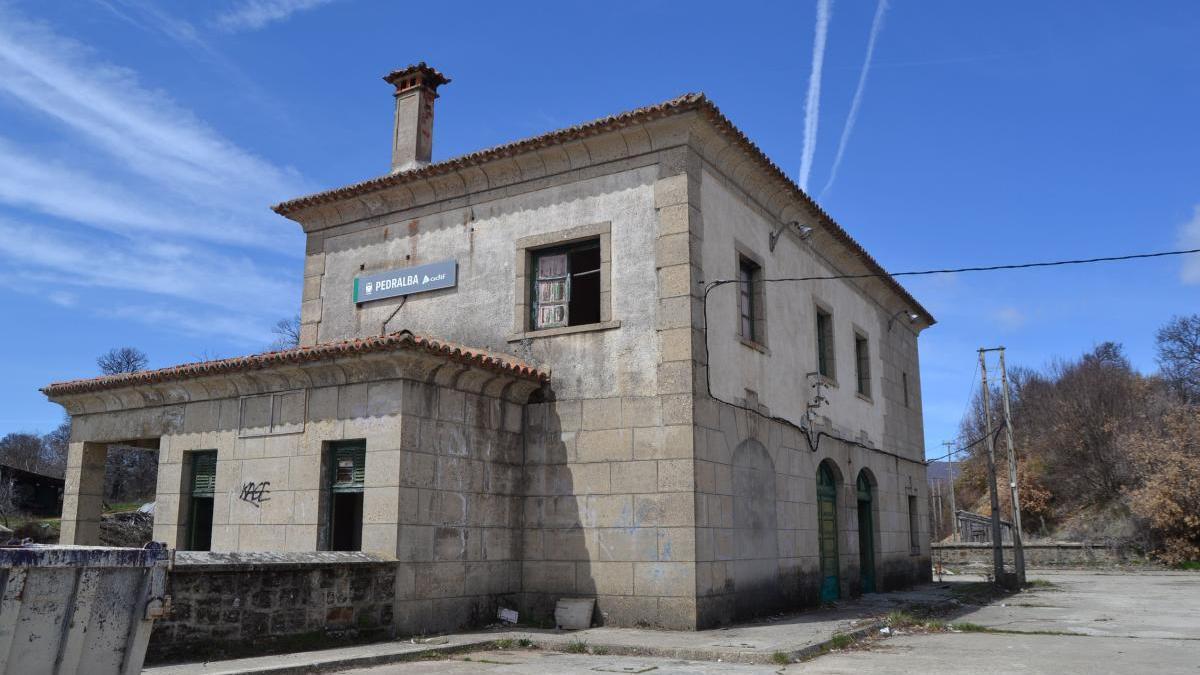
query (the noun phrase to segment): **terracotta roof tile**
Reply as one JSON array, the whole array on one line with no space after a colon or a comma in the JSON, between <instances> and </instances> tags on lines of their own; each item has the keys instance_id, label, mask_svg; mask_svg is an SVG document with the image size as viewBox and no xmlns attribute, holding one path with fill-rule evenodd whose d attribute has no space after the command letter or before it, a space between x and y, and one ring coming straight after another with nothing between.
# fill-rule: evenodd
<instances>
[{"instance_id":1,"label":"terracotta roof tile","mask_svg":"<svg viewBox=\"0 0 1200 675\"><path fill-rule=\"evenodd\" d=\"M724 135L729 137L747 152L775 179L779 186L818 213L824 221L822 225L833 237L846 246L874 273L883 275L882 280L931 325L937 320L908 291L884 270L872 256L735 125L703 93L688 93L677 98L529 138L501 145L411 170L384 176L282 202L271 207L276 213L286 216L302 209L384 189L389 187L448 173L464 168L554 145L606 133L623 127L690 111L699 111Z\"/></svg>"},{"instance_id":2,"label":"terracotta roof tile","mask_svg":"<svg viewBox=\"0 0 1200 675\"><path fill-rule=\"evenodd\" d=\"M334 342L232 358L185 364L154 370L53 383L40 390L49 397L99 391L118 388L264 369L275 366L297 364L363 354L401 350L420 350L471 366L491 370L519 378L541 382L549 382L549 372L521 361L515 357L413 334L407 330L385 335Z\"/></svg>"}]
</instances>

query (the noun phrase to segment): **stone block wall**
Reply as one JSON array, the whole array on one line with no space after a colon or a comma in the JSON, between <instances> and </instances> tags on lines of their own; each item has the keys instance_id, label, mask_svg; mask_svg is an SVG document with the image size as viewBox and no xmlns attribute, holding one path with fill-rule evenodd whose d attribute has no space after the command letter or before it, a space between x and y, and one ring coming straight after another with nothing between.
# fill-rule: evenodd
<instances>
[{"instance_id":1,"label":"stone block wall","mask_svg":"<svg viewBox=\"0 0 1200 675\"><path fill-rule=\"evenodd\" d=\"M398 560L396 626L403 633L452 630L490 620L496 613L497 598L519 592L522 503L523 415L522 407L495 397L411 381L405 383L402 432L388 447L397 448L367 454L367 502L384 506L373 512L370 527L379 529L381 538L394 540L393 551Z\"/></svg>"},{"instance_id":2,"label":"stone block wall","mask_svg":"<svg viewBox=\"0 0 1200 675\"><path fill-rule=\"evenodd\" d=\"M536 617L552 615L555 600L565 596L597 596L597 621L612 625L642 625L684 629L694 627L694 532L692 525L691 461L689 445L680 441L680 435L690 441L690 427L664 424L662 401L655 396L549 402L527 405L526 488L522 561L522 610Z\"/></svg>"},{"instance_id":3,"label":"stone block wall","mask_svg":"<svg viewBox=\"0 0 1200 675\"><path fill-rule=\"evenodd\" d=\"M876 589L882 591L895 590L929 578L930 560L927 544L912 551L907 507L910 493L923 507L924 466L826 438L819 439L815 453L797 429L711 399L700 399L696 409L696 532L698 624L703 627L819 604L820 574L817 505L817 468L823 462L830 463L838 483L837 509L840 597L852 597L861 593L858 509L856 482L860 471L866 471L872 486ZM926 512L918 512L918 542L927 541Z\"/></svg>"},{"instance_id":4,"label":"stone block wall","mask_svg":"<svg viewBox=\"0 0 1200 675\"><path fill-rule=\"evenodd\" d=\"M149 644L147 662L195 661L335 646L395 636L393 609L396 563L359 553L258 554L178 552L166 588L172 599L170 615L156 622Z\"/></svg>"},{"instance_id":5,"label":"stone block wall","mask_svg":"<svg viewBox=\"0 0 1200 675\"><path fill-rule=\"evenodd\" d=\"M1149 565L1149 561L1142 552L1126 547L1076 542L1057 542L1053 543L1028 543L1023 546L1027 568L1038 569L1071 568L1098 568ZM936 543L931 546L932 561L949 567L968 566L984 567L990 570L993 565L991 544L986 543ZM1011 566L1013 559L1013 548L1011 544L1005 544L1002 549L1006 565Z\"/></svg>"}]
</instances>

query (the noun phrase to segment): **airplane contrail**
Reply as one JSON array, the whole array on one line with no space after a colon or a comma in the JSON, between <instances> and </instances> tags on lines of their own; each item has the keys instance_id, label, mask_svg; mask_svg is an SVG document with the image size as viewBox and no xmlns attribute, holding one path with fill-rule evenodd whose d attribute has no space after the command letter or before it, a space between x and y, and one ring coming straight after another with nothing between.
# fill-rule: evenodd
<instances>
[{"instance_id":1,"label":"airplane contrail","mask_svg":"<svg viewBox=\"0 0 1200 675\"><path fill-rule=\"evenodd\" d=\"M804 134L799 181L800 187L806 190L814 156L818 127L821 83L821 79L828 28L831 17L832 0L818 0L812 61L812 66L806 100Z\"/></svg>"},{"instance_id":2,"label":"airplane contrail","mask_svg":"<svg viewBox=\"0 0 1200 675\"><path fill-rule=\"evenodd\" d=\"M869 36L866 53L857 86L827 182L821 192L822 198L831 187L835 179L856 120L863 96L870 68L877 39L883 28L885 14L888 7L888 0L879 0L873 20Z\"/></svg>"}]
</instances>

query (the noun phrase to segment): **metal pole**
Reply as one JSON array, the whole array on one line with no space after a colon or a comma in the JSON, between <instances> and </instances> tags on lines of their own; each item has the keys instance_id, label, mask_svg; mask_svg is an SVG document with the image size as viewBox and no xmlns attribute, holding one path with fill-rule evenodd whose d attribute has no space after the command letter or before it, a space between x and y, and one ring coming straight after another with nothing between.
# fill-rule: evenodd
<instances>
[{"instance_id":1,"label":"metal pole","mask_svg":"<svg viewBox=\"0 0 1200 675\"><path fill-rule=\"evenodd\" d=\"M988 450L988 476L990 496L994 576L995 584L1003 584L1004 571L1000 512L996 471L994 440L992 433L992 426L985 356L985 349L981 348L979 353L982 387L982 404L984 409L985 419L986 437Z\"/></svg>"},{"instance_id":2,"label":"metal pole","mask_svg":"<svg viewBox=\"0 0 1200 675\"><path fill-rule=\"evenodd\" d=\"M958 523L955 496L954 467L954 450L952 442L947 441L942 444L948 449L949 465L950 503L952 523L952 541L955 542L959 541Z\"/></svg>"},{"instance_id":3,"label":"metal pole","mask_svg":"<svg viewBox=\"0 0 1200 675\"><path fill-rule=\"evenodd\" d=\"M1010 399L1008 382L1006 372L1004 347L999 349L999 358L1003 395L1006 440L1007 440L1013 525L1014 563L1019 583L1023 586L1026 580L1024 555L1023 550L1023 534L1021 522L1021 512L1018 491L1018 467L1015 451L1010 410Z\"/></svg>"}]
</instances>

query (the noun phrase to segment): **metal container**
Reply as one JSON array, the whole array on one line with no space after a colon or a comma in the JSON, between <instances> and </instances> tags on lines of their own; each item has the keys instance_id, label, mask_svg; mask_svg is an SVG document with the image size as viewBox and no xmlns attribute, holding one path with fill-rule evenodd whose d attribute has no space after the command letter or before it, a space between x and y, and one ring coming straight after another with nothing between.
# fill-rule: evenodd
<instances>
[{"instance_id":1,"label":"metal container","mask_svg":"<svg viewBox=\"0 0 1200 675\"><path fill-rule=\"evenodd\" d=\"M164 594L171 555L164 545L152 543L143 549L29 544L15 547L0 547L0 675L83 674L110 675L134 675L140 672L154 620L162 616L169 601Z\"/></svg>"}]
</instances>

